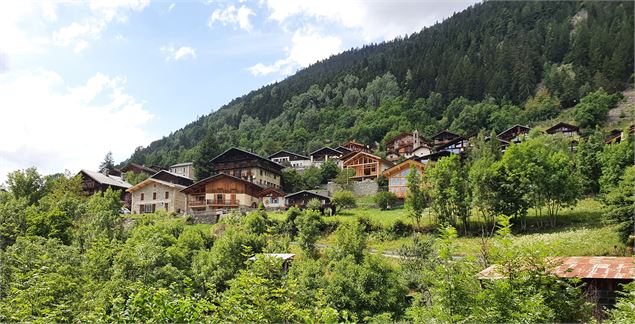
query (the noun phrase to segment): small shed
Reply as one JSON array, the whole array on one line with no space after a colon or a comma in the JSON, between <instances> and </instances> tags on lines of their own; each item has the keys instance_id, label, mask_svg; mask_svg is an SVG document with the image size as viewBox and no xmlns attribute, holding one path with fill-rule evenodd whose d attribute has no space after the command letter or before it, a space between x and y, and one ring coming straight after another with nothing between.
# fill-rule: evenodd
<instances>
[{"instance_id":1,"label":"small shed","mask_svg":"<svg viewBox=\"0 0 635 324\"><path fill-rule=\"evenodd\" d=\"M290 207L294 206L302 209L306 208L309 201L313 199L319 200L322 208L324 208L330 205L330 197L321 194L314 191L303 190L298 192L290 194L285 196L286 206Z\"/></svg>"},{"instance_id":2,"label":"small shed","mask_svg":"<svg viewBox=\"0 0 635 324\"><path fill-rule=\"evenodd\" d=\"M635 257L582 256L570 257L554 258L553 260L556 266L549 271L560 278L579 278L585 285L583 288L586 292L596 297L596 304L601 307L614 305L617 293L620 289L620 285L632 282L635 278ZM505 278L498 272L499 265L493 265L481 271L478 275L479 279L493 280Z\"/></svg>"}]
</instances>

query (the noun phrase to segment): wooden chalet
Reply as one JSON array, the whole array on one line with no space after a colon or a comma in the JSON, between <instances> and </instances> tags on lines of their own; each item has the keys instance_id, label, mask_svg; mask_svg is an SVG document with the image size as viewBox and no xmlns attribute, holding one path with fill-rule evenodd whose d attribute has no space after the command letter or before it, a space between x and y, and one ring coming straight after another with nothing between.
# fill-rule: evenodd
<instances>
[{"instance_id":1,"label":"wooden chalet","mask_svg":"<svg viewBox=\"0 0 635 324\"><path fill-rule=\"evenodd\" d=\"M129 183L125 181L120 177L87 170L82 170L76 175L82 178L82 189L85 194L92 195L97 192L103 192L110 188L113 190L121 190L121 200L128 209L131 203L130 194L126 190L133 186Z\"/></svg>"},{"instance_id":2,"label":"wooden chalet","mask_svg":"<svg viewBox=\"0 0 635 324\"><path fill-rule=\"evenodd\" d=\"M451 156L452 155L457 154L450 151L442 151L438 152L432 153L431 154L419 157L413 157L412 160L419 162L423 164L427 164L431 162L435 162L442 158Z\"/></svg>"},{"instance_id":3,"label":"wooden chalet","mask_svg":"<svg viewBox=\"0 0 635 324\"><path fill-rule=\"evenodd\" d=\"M431 149L420 137L418 131L410 132L403 133L391 139L386 142L387 160L392 162L396 161L401 157L409 158L415 155L420 155L420 156L429 154Z\"/></svg>"},{"instance_id":4,"label":"wooden chalet","mask_svg":"<svg viewBox=\"0 0 635 324\"><path fill-rule=\"evenodd\" d=\"M302 170L311 166L311 161L309 157L295 153L283 150L281 150L269 156L268 159L273 161L282 165L291 167L295 169Z\"/></svg>"},{"instance_id":5,"label":"wooden chalet","mask_svg":"<svg viewBox=\"0 0 635 324\"><path fill-rule=\"evenodd\" d=\"M334 149L342 153L342 155L346 155L353 152L355 152L346 147L342 146L338 146L338 147Z\"/></svg>"},{"instance_id":6,"label":"wooden chalet","mask_svg":"<svg viewBox=\"0 0 635 324\"><path fill-rule=\"evenodd\" d=\"M459 137L445 143L435 147L436 152L446 151L457 154L463 153L469 146L469 141L463 137Z\"/></svg>"},{"instance_id":7,"label":"wooden chalet","mask_svg":"<svg viewBox=\"0 0 635 324\"><path fill-rule=\"evenodd\" d=\"M374 179L378 176L383 173L383 171L394 165L391 162L380 157L366 152L358 152L343 162L343 169L351 169L355 170L355 175L350 179L359 181L367 179Z\"/></svg>"},{"instance_id":8,"label":"wooden chalet","mask_svg":"<svg viewBox=\"0 0 635 324\"><path fill-rule=\"evenodd\" d=\"M498 142L500 149L501 152L503 152L506 150L510 143L497 137L496 139ZM488 136L486 138L485 136L485 141L488 142L492 139L490 138L492 137Z\"/></svg>"},{"instance_id":9,"label":"wooden chalet","mask_svg":"<svg viewBox=\"0 0 635 324\"><path fill-rule=\"evenodd\" d=\"M447 130L444 130L440 132L431 137L432 143L434 147L446 144L447 143L455 140L463 137Z\"/></svg>"},{"instance_id":10,"label":"wooden chalet","mask_svg":"<svg viewBox=\"0 0 635 324\"><path fill-rule=\"evenodd\" d=\"M210 161L212 164L215 172L227 174L255 184L261 187L266 188L270 187L280 189L282 183L281 179L284 166L268 159L259 156L253 153L236 148L230 148Z\"/></svg>"},{"instance_id":11,"label":"wooden chalet","mask_svg":"<svg viewBox=\"0 0 635 324\"><path fill-rule=\"evenodd\" d=\"M615 129L611 131L609 135L605 141L606 144L613 144L618 143L625 139L629 135L631 135L635 133L635 125L630 125L627 131L619 130Z\"/></svg>"},{"instance_id":12,"label":"wooden chalet","mask_svg":"<svg viewBox=\"0 0 635 324\"><path fill-rule=\"evenodd\" d=\"M371 153L371 151L368 147L368 146L361 143L357 142L354 140L350 140L341 145L341 146L355 152L364 152Z\"/></svg>"},{"instance_id":13,"label":"wooden chalet","mask_svg":"<svg viewBox=\"0 0 635 324\"><path fill-rule=\"evenodd\" d=\"M310 153L310 159L313 166L319 167L323 163L328 160L334 160L338 161L342 156L342 152L329 147L323 147Z\"/></svg>"},{"instance_id":14,"label":"wooden chalet","mask_svg":"<svg viewBox=\"0 0 635 324\"><path fill-rule=\"evenodd\" d=\"M302 209L306 208L309 201L313 199L319 200L322 208L327 208L330 204L330 197L321 194L315 191L303 190L298 192L286 195L285 198L285 203L287 207L296 207Z\"/></svg>"},{"instance_id":15,"label":"wooden chalet","mask_svg":"<svg viewBox=\"0 0 635 324\"><path fill-rule=\"evenodd\" d=\"M498 138L508 142L520 143L523 139L529 132L531 130L529 127L517 124L498 134Z\"/></svg>"},{"instance_id":16,"label":"wooden chalet","mask_svg":"<svg viewBox=\"0 0 635 324\"><path fill-rule=\"evenodd\" d=\"M202 212L243 208L256 208L260 201L259 194L265 188L243 178L223 173L218 173L195 183L181 190L181 191L187 195L186 206L186 211L194 214Z\"/></svg>"},{"instance_id":17,"label":"wooden chalet","mask_svg":"<svg viewBox=\"0 0 635 324\"><path fill-rule=\"evenodd\" d=\"M194 182L194 180L180 174L173 173L169 171L165 170L160 170L160 171L150 176L150 178L157 179L165 182L177 184L186 187L192 185Z\"/></svg>"},{"instance_id":18,"label":"wooden chalet","mask_svg":"<svg viewBox=\"0 0 635 324\"><path fill-rule=\"evenodd\" d=\"M273 188L267 188L258 193L258 196L262 202L265 208L269 210L272 209L281 209L285 208L285 193L280 190Z\"/></svg>"},{"instance_id":19,"label":"wooden chalet","mask_svg":"<svg viewBox=\"0 0 635 324\"><path fill-rule=\"evenodd\" d=\"M158 210L163 210L167 212L180 214L185 212L186 204L186 194L181 191L187 186L178 183L166 181L156 178L151 177L126 190L131 194L131 209L132 213L140 214L147 213L152 213Z\"/></svg>"},{"instance_id":20,"label":"wooden chalet","mask_svg":"<svg viewBox=\"0 0 635 324\"><path fill-rule=\"evenodd\" d=\"M388 180L388 191L394 193L398 199L404 199L406 195L407 191L407 178L410 173L412 166L416 169L419 174L423 175L425 169L425 165L419 162L412 159L408 159L392 167L385 170L383 174Z\"/></svg>"},{"instance_id":21,"label":"wooden chalet","mask_svg":"<svg viewBox=\"0 0 635 324\"><path fill-rule=\"evenodd\" d=\"M562 122L560 122L555 125L547 129L546 132L548 134L561 134L565 136L571 137L580 135L579 134L579 127L574 125Z\"/></svg>"}]
</instances>

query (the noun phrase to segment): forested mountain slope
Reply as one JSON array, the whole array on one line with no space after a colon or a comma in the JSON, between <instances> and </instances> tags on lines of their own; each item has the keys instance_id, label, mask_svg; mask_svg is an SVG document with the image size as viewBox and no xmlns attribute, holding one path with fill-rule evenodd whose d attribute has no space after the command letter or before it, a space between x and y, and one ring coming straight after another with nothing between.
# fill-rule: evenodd
<instances>
[{"instance_id":1,"label":"forested mountain slope","mask_svg":"<svg viewBox=\"0 0 635 324\"><path fill-rule=\"evenodd\" d=\"M218 110L143 148L138 148L129 161L139 163L168 165L178 161L195 160L199 154L209 155L231 146L239 146L265 155L283 148L305 153L325 144L341 142L353 138L366 143L379 143L398 132L417 129L427 136L445 127L469 135L481 129L501 130L514 123L532 123L557 116L562 109L574 106L587 93L603 87L609 93L623 90L633 79L633 2L487 2L469 8L440 23L404 38L350 50L310 66L280 82L263 87L232 101Z\"/></svg>"}]
</instances>

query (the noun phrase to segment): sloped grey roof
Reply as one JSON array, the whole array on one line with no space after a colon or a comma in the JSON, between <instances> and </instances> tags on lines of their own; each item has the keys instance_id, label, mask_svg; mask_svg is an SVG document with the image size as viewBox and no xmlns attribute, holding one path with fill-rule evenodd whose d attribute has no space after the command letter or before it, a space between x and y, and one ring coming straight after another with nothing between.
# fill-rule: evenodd
<instances>
[{"instance_id":1,"label":"sloped grey roof","mask_svg":"<svg viewBox=\"0 0 635 324\"><path fill-rule=\"evenodd\" d=\"M185 163L181 163L175 164L170 166L170 168L186 166L193 165L193 162L183 162Z\"/></svg>"},{"instance_id":2,"label":"sloped grey roof","mask_svg":"<svg viewBox=\"0 0 635 324\"><path fill-rule=\"evenodd\" d=\"M81 172L82 172L97 182L102 184L119 187L127 189L133 186L118 176L108 175L98 172L87 170L82 169Z\"/></svg>"}]
</instances>

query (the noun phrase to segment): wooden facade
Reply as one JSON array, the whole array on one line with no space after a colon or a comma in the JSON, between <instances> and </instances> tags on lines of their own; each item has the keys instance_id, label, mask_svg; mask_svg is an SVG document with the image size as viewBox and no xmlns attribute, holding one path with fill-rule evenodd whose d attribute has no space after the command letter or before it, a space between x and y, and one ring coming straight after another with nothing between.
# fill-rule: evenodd
<instances>
[{"instance_id":1,"label":"wooden facade","mask_svg":"<svg viewBox=\"0 0 635 324\"><path fill-rule=\"evenodd\" d=\"M319 200L322 208L326 208L326 207L330 206L330 197L308 190L304 190L299 192L293 193L285 196L285 202L287 207L295 207L303 209L307 207L308 202L313 199Z\"/></svg>"},{"instance_id":2,"label":"wooden facade","mask_svg":"<svg viewBox=\"0 0 635 324\"><path fill-rule=\"evenodd\" d=\"M343 162L343 168L355 170L355 175L350 178L354 180L374 179L381 174L383 171L392 166L392 163L378 156L364 152L358 152Z\"/></svg>"},{"instance_id":3,"label":"wooden facade","mask_svg":"<svg viewBox=\"0 0 635 324\"><path fill-rule=\"evenodd\" d=\"M282 170L284 166L255 154L236 148L231 148L214 158L211 162L215 171L219 173L223 173L255 184L264 188L271 187L280 189L282 182Z\"/></svg>"},{"instance_id":4,"label":"wooden facade","mask_svg":"<svg viewBox=\"0 0 635 324\"><path fill-rule=\"evenodd\" d=\"M546 132L548 134L561 134L565 136L571 137L579 135L579 127L574 125L562 122L559 122L559 123L547 129Z\"/></svg>"},{"instance_id":5,"label":"wooden facade","mask_svg":"<svg viewBox=\"0 0 635 324\"><path fill-rule=\"evenodd\" d=\"M457 154L463 153L468 147L469 146L469 142L468 140L461 137L460 137L441 145L436 147L435 149L437 152L446 151Z\"/></svg>"},{"instance_id":6,"label":"wooden facade","mask_svg":"<svg viewBox=\"0 0 635 324\"><path fill-rule=\"evenodd\" d=\"M156 179L170 183L181 185L186 187L191 185L195 182L193 180L185 176L178 174L173 173L169 171L163 170L160 171L152 175L150 178Z\"/></svg>"},{"instance_id":7,"label":"wooden facade","mask_svg":"<svg viewBox=\"0 0 635 324\"><path fill-rule=\"evenodd\" d=\"M182 190L183 193L187 194L187 200L186 207L187 211L205 211L221 209L250 208L257 208L259 201L259 194L264 188L244 179L232 176L227 174L220 173L202 180Z\"/></svg>"},{"instance_id":8,"label":"wooden facade","mask_svg":"<svg viewBox=\"0 0 635 324\"><path fill-rule=\"evenodd\" d=\"M462 136L447 130L444 130L436 134L431 138L433 146L436 146L443 145L458 138L462 138Z\"/></svg>"},{"instance_id":9,"label":"wooden facade","mask_svg":"<svg viewBox=\"0 0 635 324\"><path fill-rule=\"evenodd\" d=\"M517 143L521 142L525 135L527 135L531 129L529 127L517 124L513 126L501 133L497 136L498 138L508 142L512 142Z\"/></svg>"},{"instance_id":10,"label":"wooden facade","mask_svg":"<svg viewBox=\"0 0 635 324\"><path fill-rule=\"evenodd\" d=\"M82 190L87 195L92 195L97 192L103 192L110 188L113 190L120 190L120 197L122 202L126 208L130 208L131 204L131 199L130 194L126 190L133 186L126 182L120 177L87 170L82 170L76 175L82 178Z\"/></svg>"},{"instance_id":11,"label":"wooden facade","mask_svg":"<svg viewBox=\"0 0 635 324\"><path fill-rule=\"evenodd\" d=\"M323 147L311 153L310 156L311 162L316 166L328 160L336 160L342 157L342 152L329 147Z\"/></svg>"},{"instance_id":12,"label":"wooden facade","mask_svg":"<svg viewBox=\"0 0 635 324\"><path fill-rule=\"evenodd\" d=\"M365 145L354 140L350 140L345 143L341 145L341 146L350 150L350 151L357 152L362 152L371 153L371 150Z\"/></svg>"},{"instance_id":13,"label":"wooden facade","mask_svg":"<svg viewBox=\"0 0 635 324\"><path fill-rule=\"evenodd\" d=\"M414 167L420 175L424 175L425 165L415 160L410 159L402 162L390 168L385 170L383 174L387 178L388 182L388 191L392 192L396 195L398 199L404 199L406 195L407 191L407 178L410 173L412 167Z\"/></svg>"}]
</instances>

